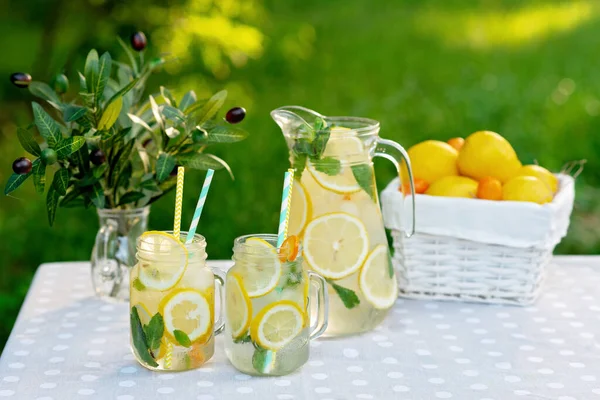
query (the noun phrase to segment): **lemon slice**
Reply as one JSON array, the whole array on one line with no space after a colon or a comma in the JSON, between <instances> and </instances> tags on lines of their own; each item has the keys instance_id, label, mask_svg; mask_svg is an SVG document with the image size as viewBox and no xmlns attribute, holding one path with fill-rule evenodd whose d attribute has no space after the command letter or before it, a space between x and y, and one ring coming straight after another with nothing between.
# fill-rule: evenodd
<instances>
[{"instance_id":1,"label":"lemon slice","mask_svg":"<svg viewBox=\"0 0 600 400\"><path fill-rule=\"evenodd\" d=\"M161 313L163 317L166 333L170 336L170 340L174 343L178 343L175 332L177 330L184 332L192 342L204 342L211 336L213 322L211 302L204 294L196 290L190 289L175 290L162 300L160 307Z\"/></svg>"},{"instance_id":2,"label":"lemon slice","mask_svg":"<svg viewBox=\"0 0 600 400\"><path fill-rule=\"evenodd\" d=\"M240 266L238 272L243 281L247 293L250 298L260 297L269 293L276 287L280 279L282 272L281 266L276 248L266 241L260 238L252 238L246 240L245 245L248 247L238 256L236 256L236 265Z\"/></svg>"},{"instance_id":3,"label":"lemon slice","mask_svg":"<svg viewBox=\"0 0 600 400\"><path fill-rule=\"evenodd\" d=\"M149 231L142 235L139 242L140 248L144 261L140 262L139 273L138 279L148 288L163 291L167 290L175 286L179 282L186 270L188 261L188 253L183 243L168 233L157 231Z\"/></svg>"},{"instance_id":4,"label":"lemon slice","mask_svg":"<svg viewBox=\"0 0 600 400\"><path fill-rule=\"evenodd\" d=\"M381 244L375 247L366 260L361 270L359 277L359 287L367 301L373 305L376 309L388 309L393 305L398 295L398 287L395 276L389 277L389 264L388 249L386 245Z\"/></svg>"},{"instance_id":5,"label":"lemon slice","mask_svg":"<svg viewBox=\"0 0 600 400\"><path fill-rule=\"evenodd\" d=\"M330 157L339 160L341 164L341 169L338 174L332 175L319 171L317 166L308 160L307 168L319 184L326 189L342 194L358 192L361 188L353 174L351 167L352 164L369 163L369 157L368 152L364 147L362 142L358 137L341 134L340 128L332 128L332 133L328 141L322 157Z\"/></svg>"},{"instance_id":6,"label":"lemon slice","mask_svg":"<svg viewBox=\"0 0 600 400\"><path fill-rule=\"evenodd\" d=\"M227 323L231 331L233 338L236 339L244 335L247 331L250 325L252 313L252 308L250 299L245 289L244 290L242 278L237 274L233 273L227 276L226 299L226 311Z\"/></svg>"},{"instance_id":7,"label":"lemon slice","mask_svg":"<svg viewBox=\"0 0 600 400\"><path fill-rule=\"evenodd\" d=\"M307 226L304 237L304 255L306 260L311 268L326 278L335 279L340 279L350 275L358 270L363 263L368 253L369 239L365 226L359 219L349 214L340 212L322 215L310 222Z\"/></svg>"},{"instance_id":8,"label":"lemon slice","mask_svg":"<svg viewBox=\"0 0 600 400\"><path fill-rule=\"evenodd\" d=\"M308 193L304 187L296 178L293 183L292 193L293 193L291 204L288 226L288 235L294 235L300 237L311 215L311 204Z\"/></svg>"},{"instance_id":9,"label":"lemon slice","mask_svg":"<svg viewBox=\"0 0 600 400\"><path fill-rule=\"evenodd\" d=\"M261 310L252 321L251 328L251 337L259 346L273 351L277 351L293 340L303 329L305 318L304 312L300 308L295 302L288 300L283 300L271 304Z\"/></svg>"}]
</instances>

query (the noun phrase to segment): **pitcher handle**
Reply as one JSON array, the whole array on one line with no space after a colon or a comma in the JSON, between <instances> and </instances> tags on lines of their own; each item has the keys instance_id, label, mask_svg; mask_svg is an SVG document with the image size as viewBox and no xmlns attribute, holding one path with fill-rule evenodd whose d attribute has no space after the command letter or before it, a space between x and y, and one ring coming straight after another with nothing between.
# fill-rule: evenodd
<instances>
[{"instance_id":1,"label":"pitcher handle","mask_svg":"<svg viewBox=\"0 0 600 400\"><path fill-rule=\"evenodd\" d=\"M413 176L412 170L409 157L406 151L402 146L395 142L387 139L378 138L375 156L385 158L391 161L396 167L399 177L401 169L400 166L403 161L406 163L409 179L412 202L412 228L405 232L406 237L411 237L415 232L415 194Z\"/></svg>"},{"instance_id":2,"label":"pitcher handle","mask_svg":"<svg viewBox=\"0 0 600 400\"><path fill-rule=\"evenodd\" d=\"M325 331L327 329L329 316L329 300L326 283L325 279L318 274L311 271L308 272L309 280L309 285L315 284L318 288L317 297L317 317L313 324L310 325L310 340L315 339L322 335ZM309 311L310 309L310 299L309 301ZM310 298L310 290L309 292L309 300Z\"/></svg>"},{"instance_id":3,"label":"pitcher handle","mask_svg":"<svg viewBox=\"0 0 600 400\"><path fill-rule=\"evenodd\" d=\"M111 263L108 256L109 250L109 246L114 245L118 239L116 234L118 229L118 225L116 221L108 218L104 225L100 227L95 240L95 251L94 258L96 262L94 264L96 268L101 268L100 274L104 278L113 272L112 267L116 265L115 271L115 276L113 280L114 284L110 294L112 296L116 295L122 278L121 273L121 269L117 261ZM108 270L109 266L111 270Z\"/></svg>"},{"instance_id":4,"label":"pitcher handle","mask_svg":"<svg viewBox=\"0 0 600 400\"><path fill-rule=\"evenodd\" d=\"M215 324L214 332L215 336L221 333L224 329L224 319L225 311L224 313L225 305L225 291L224 287L225 283L225 274L220 270L216 268L211 268L214 275L215 284L218 288L220 303L219 315Z\"/></svg>"}]
</instances>

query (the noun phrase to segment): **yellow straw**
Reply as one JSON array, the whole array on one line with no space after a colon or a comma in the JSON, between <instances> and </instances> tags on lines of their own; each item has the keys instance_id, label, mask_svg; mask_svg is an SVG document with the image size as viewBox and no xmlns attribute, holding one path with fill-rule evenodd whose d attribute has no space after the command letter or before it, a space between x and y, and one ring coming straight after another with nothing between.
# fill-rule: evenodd
<instances>
[{"instance_id":1,"label":"yellow straw","mask_svg":"<svg viewBox=\"0 0 600 400\"><path fill-rule=\"evenodd\" d=\"M177 240L180 240L181 215L182 209L183 192L184 180L184 167L178 167L177 176L176 196L175 203L175 210L174 223L173 234Z\"/></svg>"},{"instance_id":2,"label":"yellow straw","mask_svg":"<svg viewBox=\"0 0 600 400\"><path fill-rule=\"evenodd\" d=\"M165 357L165 361L164 365L165 369L171 369L172 361L172 351L173 347L170 341L167 344L166 354Z\"/></svg>"}]
</instances>

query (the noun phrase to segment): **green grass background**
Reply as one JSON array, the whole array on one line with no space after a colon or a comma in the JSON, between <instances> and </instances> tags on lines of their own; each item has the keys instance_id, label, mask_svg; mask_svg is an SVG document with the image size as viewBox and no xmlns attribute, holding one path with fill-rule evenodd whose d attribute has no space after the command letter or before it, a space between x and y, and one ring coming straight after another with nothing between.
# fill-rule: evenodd
<instances>
[{"instance_id":1,"label":"green grass background","mask_svg":"<svg viewBox=\"0 0 600 400\"><path fill-rule=\"evenodd\" d=\"M202 93L226 87L230 93L227 106L242 105L249 113L242 126L252 134L245 142L213 150L230 163L236 177L234 182L222 171L215 176L199 230L207 237L209 258L230 258L233 239L240 234L276 231L282 175L288 164L287 150L279 130L269 117L269 111L281 105L300 104L329 115L365 116L381 121L381 135L407 147L427 138L445 140L486 128L500 133L510 140L524 163L537 162L556 172L569 160L588 159L584 172L577 180L577 197L570 230L555 252L563 254L599 254L600 243L600 5L593 1L445 0L362 1L358 0L223 1L218 8L211 0L130 2L88 0L79 2L30 0L26 2L9 1L0 7L0 76L7 77L0 80L0 181L5 182L11 172L11 161L25 154L16 141L15 126L30 123L30 95L11 86L7 76L16 71L29 71L38 79L47 80L64 65L72 83L90 47L106 50L123 59L114 39L138 29L146 31L151 41L167 46L171 37L160 28L190 29L161 18L155 7L188 9L190 14L215 18L223 14L234 25L254 27L261 35L259 50L250 53L245 63L228 62L227 54L253 47L248 35L233 31L218 44L219 30L197 38L187 50L190 56L174 71L165 71L152 78L151 87L163 84L179 92L193 88ZM11 197L0 197L0 349L8 336L37 266L43 262L88 260L98 226L95 210L59 210L54 228L47 227L44 201L28 182ZM173 193L152 206L150 229L167 229L172 226ZM191 218L203 173L186 172L185 222ZM380 190L395 175L392 164L376 160L377 179ZM222 55L215 63L206 49Z\"/></svg>"}]
</instances>

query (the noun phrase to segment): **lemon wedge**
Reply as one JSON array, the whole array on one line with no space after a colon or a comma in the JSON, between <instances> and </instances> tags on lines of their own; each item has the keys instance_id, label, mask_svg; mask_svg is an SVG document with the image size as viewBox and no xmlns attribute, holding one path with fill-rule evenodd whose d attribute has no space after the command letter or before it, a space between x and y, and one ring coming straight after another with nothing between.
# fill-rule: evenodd
<instances>
[{"instance_id":1,"label":"lemon wedge","mask_svg":"<svg viewBox=\"0 0 600 400\"><path fill-rule=\"evenodd\" d=\"M378 309L388 309L393 305L398 296L398 285L395 276L389 277L390 260L388 256L388 249L386 245L380 244L374 248L365 261L359 276L359 287L366 300Z\"/></svg>"},{"instance_id":2,"label":"lemon wedge","mask_svg":"<svg viewBox=\"0 0 600 400\"><path fill-rule=\"evenodd\" d=\"M325 278L340 279L348 276L360 269L368 253L369 240L366 228L360 219L346 213L339 212L326 214L315 219L308 224L304 235L304 256L310 267Z\"/></svg>"},{"instance_id":3,"label":"lemon wedge","mask_svg":"<svg viewBox=\"0 0 600 400\"><path fill-rule=\"evenodd\" d=\"M295 179L293 185L292 193L293 193L290 210L288 231L288 235L294 235L300 237L302 234L307 223L311 216L311 203L307 192L303 185L299 181Z\"/></svg>"}]
</instances>

